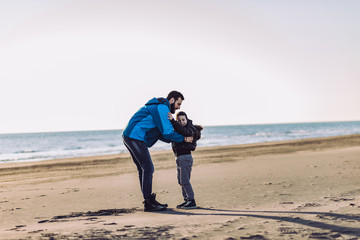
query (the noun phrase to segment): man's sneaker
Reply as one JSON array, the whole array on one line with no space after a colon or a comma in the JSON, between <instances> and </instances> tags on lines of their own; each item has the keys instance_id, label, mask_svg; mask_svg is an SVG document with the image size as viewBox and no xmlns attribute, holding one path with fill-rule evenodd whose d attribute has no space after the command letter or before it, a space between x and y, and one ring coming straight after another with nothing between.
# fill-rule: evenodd
<instances>
[{"instance_id":1,"label":"man's sneaker","mask_svg":"<svg viewBox=\"0 0 360 240\"><path fill-rule=\"evenodd\" d=\"M189 200L184 199L184 202L176 206L178 208L180 208L185 205L188 201Z\"/></svg>"},{"instance_id":2,"label":"man's sneaker","mask_svg":"<svg viewBox=\"0 0 360 240\"><path fill-rule=\"evenodd\" d=\"M184 205L179 208L183 209L193 209L197 208L195 200L188 200Z\"/></svg>"}]
</instances>

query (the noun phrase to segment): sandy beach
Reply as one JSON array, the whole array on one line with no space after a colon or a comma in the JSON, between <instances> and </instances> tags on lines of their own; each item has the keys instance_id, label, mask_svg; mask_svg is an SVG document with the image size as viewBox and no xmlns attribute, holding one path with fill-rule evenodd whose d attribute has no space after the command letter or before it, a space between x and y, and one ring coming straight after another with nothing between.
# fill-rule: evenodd
<instances>
[{"instance_id":1,"label":"sandy beach","mask_svg":"<svg viewBox=\"0 0 360 240\"><path fill-rule=\"evenodd\" d=\"M169 151L152 152L155 168L153 188L158 200L169 204L168 210L163 212L143 212L142 199L136 169L128 153L116 155L50 160L38 162L0 164L0 239L229 239L360 239L360 135L334 137L255 144L199 148L193 153L194 165L192 175L192 183L199 208L192 210L178 210L175 206L182 202L181 190L177 183L174 156L169 146Z\"/></svg>"}]
</instances>

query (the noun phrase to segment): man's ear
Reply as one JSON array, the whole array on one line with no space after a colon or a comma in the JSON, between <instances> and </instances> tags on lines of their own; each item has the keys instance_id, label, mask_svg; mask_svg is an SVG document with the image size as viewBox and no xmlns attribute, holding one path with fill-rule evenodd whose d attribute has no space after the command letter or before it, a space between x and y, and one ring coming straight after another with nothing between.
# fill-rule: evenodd
<instances>
[{"instance_id":1,"label":"man's ear","mask_svg":"<svg viewBox=\"0 0 360 240\"><path fill-rule=\"evenodd\" d=\"M175 101L174 97L173 99L172 97L169 101L170 104L173 104Z\"/></svg>"}]
</instances>

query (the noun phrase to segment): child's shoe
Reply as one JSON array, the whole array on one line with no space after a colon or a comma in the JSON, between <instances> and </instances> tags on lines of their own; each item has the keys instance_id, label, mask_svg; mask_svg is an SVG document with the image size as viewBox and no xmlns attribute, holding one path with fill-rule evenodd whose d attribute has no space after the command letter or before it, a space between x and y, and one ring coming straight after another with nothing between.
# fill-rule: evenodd
<instances>
[{"instance_id":1,"label":"child's shoe","mask_svg":"<svg viewBox=\"0 0 360 240\"><path fill-rule=\"evenodd\" d=\"M185 205L188 201L187 199L184 199L184 202L176 206L176 208L180 209L181 207Z\"/></svg>"},{"instance_id":2,"label":"child's shoe","mask_svg":"<svg viewBox=\"0 0 360 240\"><path fill-rule=\"evenodd\" d=\"M195 200L188 200L184 205L179 208L183 209L193 209L197 208Z\"/></svg>"}]
</instances>

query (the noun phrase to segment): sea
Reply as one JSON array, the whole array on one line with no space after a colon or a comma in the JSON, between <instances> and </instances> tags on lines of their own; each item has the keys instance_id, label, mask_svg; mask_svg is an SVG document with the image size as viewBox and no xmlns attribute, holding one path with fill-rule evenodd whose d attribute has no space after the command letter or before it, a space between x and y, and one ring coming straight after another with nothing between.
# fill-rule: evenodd
<instances>
[{"instance_id":1,"label":"sea","mask_svg":"<svg viewBox=\"0 0 360 240\"><path fill-rule=\"evenodd\" d=\"M59 132L31 133L0 134L0 163L24 162L85 156L106 155L117 154L122 153L127 151L122 141L122 129L117 130L85 131ZM300 139L335 136L354 134L360 134L360 121L350 121L346 122L326 122L304 123L270 124L244 125L220 126L204 126L202 137L198 142L198 147L220 146L240 144L258 143ZM159 141L151 148L151 151L164 150L171 150L170 144Z\"/></svg>"}]
</instances>

